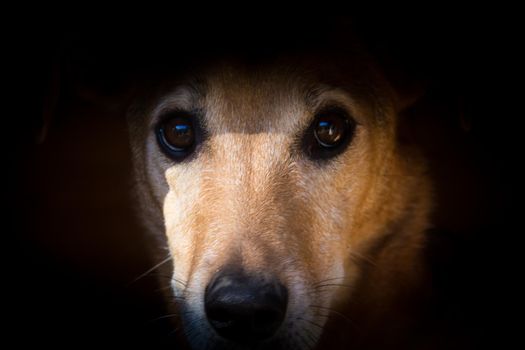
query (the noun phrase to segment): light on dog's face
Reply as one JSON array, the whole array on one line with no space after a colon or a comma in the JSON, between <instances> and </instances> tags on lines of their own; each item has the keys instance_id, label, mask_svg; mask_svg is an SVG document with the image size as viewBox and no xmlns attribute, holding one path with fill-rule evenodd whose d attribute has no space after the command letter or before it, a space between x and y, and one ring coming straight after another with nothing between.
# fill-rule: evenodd
<instances>
[{"instance_id":1,"label":"light on dog's face","mask_svg":"<svg viewBox=\"0 0 525 350\"><path fill-rule=\"evenodd\" d=\"M378 147L376 154L383 155L382 149L371 141L372 126L370 110L361 107L343 88L325 86L316 81L305 84L302 77L290 77L275 73L262 77L235 70L218 71L205 77L205 88L198 91L181 86L158 103L150 124L148 171L157 172L167 186L167 193L162 197L163 218L169 249L174 261L173 288L183 309L183 319L189 333L196 334L193 338L195 348L217 348L233 346L255 346L262 349L274 345L287 348L310 348L318 338L341 289L337 284L351 284L357 277L357 268L349 263L348 253L357 234L356 228L373 233L354 217L355 208L362 208L379 168L373 168L374 160L368 157L371 147ZM350 295L350 289L344 288L345 295ZM254 338L258 344L249 343Z\"/></svg>"}]
</instances>

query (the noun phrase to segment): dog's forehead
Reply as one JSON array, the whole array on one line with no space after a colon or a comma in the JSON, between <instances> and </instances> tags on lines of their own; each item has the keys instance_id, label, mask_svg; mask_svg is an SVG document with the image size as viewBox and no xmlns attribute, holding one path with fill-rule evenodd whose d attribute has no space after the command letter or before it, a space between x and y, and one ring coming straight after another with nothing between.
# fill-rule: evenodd
<instances>
[{"instance_id":1,"label":"dog's forehead","mask_svg":"<svg viewBox=\"0 0 525 350\"><path fill-rule=\"evenodd\" d=\"M203 98L207 126L212 130L218 132L226 131L247 133L274 132L282 132L293 131L300 124L314 104L313 95L309 96L308 90L312 88L313 84L290 72L263 70L249 71L229 68L210 74L206 80L204 99Z\"/></svg>"},{"instance_id":2,"label":"dog's forehead","mask_svg":"<svg viewBox=\"0 0 525 350\"><path fill-rule=\"evenodd\" d=\"M348 109L351 114L361 115L367 104L354 97L352 89L356 84L350 79L345 79L343 84L334 79L322 80L318 71L305 69L299 66L282 65L255 67L221 65L191 75L177 81L159 101L153 114L160 114L171 109L197 111L203 123L210 133L223 133L227 132L252 133L270 132L287 133L294 133L309 123L314 113L324 105L334 104Z\"/></svg>"}]
</instances>

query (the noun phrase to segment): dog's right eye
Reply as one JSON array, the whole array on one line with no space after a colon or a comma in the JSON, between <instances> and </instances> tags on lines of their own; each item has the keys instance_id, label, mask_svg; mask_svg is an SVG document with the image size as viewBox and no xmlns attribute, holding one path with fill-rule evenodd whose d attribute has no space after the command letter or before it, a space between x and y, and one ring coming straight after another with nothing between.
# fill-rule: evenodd
<instances>
[{"instance_id":1,"label":"dog's right eye","mask_svg":"<svg viewBox=\"0 0 525 350\"><path fill-rule=\"evenodd\" d=\"M161 148L167 155L176 160L181 160L185 158L194 151L196 142L196 130L193 119L190 115L177 114L166 118L157 125L156 132L157 140Z\"/></svg>"}]
</instances>

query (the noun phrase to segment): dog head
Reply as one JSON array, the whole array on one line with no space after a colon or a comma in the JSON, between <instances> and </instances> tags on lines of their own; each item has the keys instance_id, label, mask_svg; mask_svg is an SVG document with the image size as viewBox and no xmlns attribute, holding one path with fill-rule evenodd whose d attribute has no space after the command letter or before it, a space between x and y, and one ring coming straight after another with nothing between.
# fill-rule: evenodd
<instances>
[{"instance_id":1,"label":"dog head","mask_svg":"<svg viewBox=\"0 0 525 350\"><path fill-rule=\"evenodd\" d=\"M221 62L176 78L136 103L129 116L130 130L141 215L150 230L163 237L172 260L172 288L181 312L185 332L193 348L248 348L257 347L310 348L317 344L329 319L358 293L383 301L396 289L394 281L416 275L415 266L428 211L428 188L421 163L413 153L399 144L397 136L396 100L391 88L366 60L317 57L313 59L292 59L256 64Z\"/></svg>"}]
</instances>

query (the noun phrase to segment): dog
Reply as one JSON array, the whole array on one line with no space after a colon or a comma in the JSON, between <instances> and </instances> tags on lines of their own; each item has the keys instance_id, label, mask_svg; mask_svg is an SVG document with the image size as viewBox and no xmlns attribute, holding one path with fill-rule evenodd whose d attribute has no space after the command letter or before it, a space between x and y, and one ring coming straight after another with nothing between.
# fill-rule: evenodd
<instances>
[{"instance_id":1,"label":"dog","mask_svg":"<svg viewBox=\"0 0 525 350\"><path fill-rule=\"evenodd\" d=\"M143 223L168 256L162 261L170 270L171 304L175 303L182 326L183 338L192 349L237 349L390 348L418 346L413 339L425 283L423 248L432 210L432 183L427 173L424 158L417 149L402 140L399 133L404 100L367 56L347 52L339 54L299 54L255 61L232 58L217 60L170 78L138 94L128 114L138 211Z\"/></svg>"}]
</instances>

